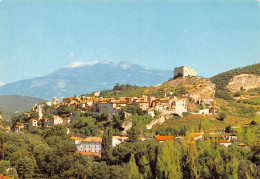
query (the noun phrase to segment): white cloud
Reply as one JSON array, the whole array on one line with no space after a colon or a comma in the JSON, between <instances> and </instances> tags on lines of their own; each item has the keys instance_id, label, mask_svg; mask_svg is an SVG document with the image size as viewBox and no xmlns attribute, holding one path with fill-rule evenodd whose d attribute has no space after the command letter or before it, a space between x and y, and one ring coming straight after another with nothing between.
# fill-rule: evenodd
<instances>
[{"instance_id":1,"label":"white cloud","mask_svg":"<svg viewBox=\"0 0 260 179\"><path fill-rule=\"evenodd\" d=\"M85 62L74 62L64 67L67 68L75 68L84 66L89 65L87 66L92 66L98 63L105 64L109 64L115 67L119 67L119 64L121 68L126 69L130 67L132 65L129 63L122 63L119 61L112 60L108 60L106 61L101 61Z\"/></svg>"},{"instance_id":2,"label":"white cloud","mask_svg":"<svg viewBox=\"0 0 260 179\"><path fill-rule=\"evenodd\" d=\"M153 69L149 67L145 67L146 70L151 70Z\"/></svg>"},{"instance_id":3,"label":"white cloud","mask_svg":"<svg viewBox=\"0 0 260 179\"><path fill-rule=\"evenodd\" d=\"M0 86L2 86L6 84L7 83L4 83L0 82ZM0 0L0 1L1 1L2 0Z\"/></svg>"},{"instance_id":4,"label":"white cloud","mask_svg":"<svg viewBox=\"0 0 260 179\"><path fill-rule=\"evenodd\" d=\"M87 66L92 66L98 63L98 61L95 61L91 62L74 62L64 67L67 68L74 68L89 65Z\"/></svg>"},{"instance_id":5,"label":"white cloud","mask_svg":"<svg viewBox=\"0 0 260 179\"><path fill-rule=\"evenodd\" d=\"M121 67L124 69L128 69L127 68L131 67L131 64L127 63L124 63L124 65L123 63Z\"/></svg>"}]
</instances>

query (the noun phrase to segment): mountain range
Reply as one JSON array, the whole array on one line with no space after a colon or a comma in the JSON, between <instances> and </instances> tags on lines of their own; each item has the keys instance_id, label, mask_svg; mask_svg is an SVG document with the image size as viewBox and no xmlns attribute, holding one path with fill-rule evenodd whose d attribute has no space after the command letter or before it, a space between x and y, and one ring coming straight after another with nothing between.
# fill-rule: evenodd
<instances>
[{"instance_id":1,"label":"mountain range","mask_svg":"<svg viewBox=\"0 0 260 179\"><path fill-rule=\"evenodd\" d=\"M118 61L95 61L85 63L77 62L73 63L54 72L45 76L29 79L22 80L15 82L6 84L0 87L0 95L18 95L34 97L39 98L51 100L54 97L61 99L65 97L89 93L106 89L111 89L116 83L125 84L130 84L140 86L150 86L159 84L168 80L173 77L173 71L169 70L164 71L147 68L134 64L127 63Z\"/></svg>"}]
</instances>

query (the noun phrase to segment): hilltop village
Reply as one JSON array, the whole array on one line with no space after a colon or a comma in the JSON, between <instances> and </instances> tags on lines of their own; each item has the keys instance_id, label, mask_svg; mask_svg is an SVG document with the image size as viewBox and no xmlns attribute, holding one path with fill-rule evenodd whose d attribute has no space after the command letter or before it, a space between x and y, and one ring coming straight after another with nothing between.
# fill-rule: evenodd
<instances>
[{"instance_id":1,"label":"hilltop village","mask_svg":"<svg viewBox=\"0 0 260 179\"><path fill-rule=\"evenodd\" d=\"M55 125L63 125L67 126L70 124L75 123L76 118L75 113L86 114L90 112L97 115L104 116L104 121L111 121L115 115L121 114L122 118L127 121L120 126L124 129L120 134L122 136L112 136L112 147L128 140L127 130L130 130L132 126L131 117L133 114L128 110L138 109L134 112L139 112L150 116L151 122L146 125L146 129L151 129L155 126L163 123L168 119L174 117L182 117L188 114L198 115L202 114L207 115L217 115L217 107L213 106L213 100L208 102L205 106L206 101L202 99L198 99L192 103L198 103L204 107L196 112L187 111L187 103L190 98L187 94L176 96L171 91L165 93L163 98L157 98L153 96L128 97L108 98L100 97L100 92L93 92L91 96L86 96L84 95L64 98L60 103L56 97L51 101L45 102L41 104L36 104L31 108L31 112L25 114L29 118L28 122L23 124L18 122L13 128L13 132L20 132L23 130L28 130L41 129L45 130L50 128ZM100 156L102 147L101 148L102 139L99 135L94 136L83 134L79 134L70 131L69 127L67 127L67 133L72 135L71 139L76 143L78 154L94 156ZM174 79L179 78L188 78L197 76L197 71L187 66L179 67L174 69ZM219 143L227 147L231 144L231 140L237 139L237 137L230 134L218 135L222 133L214 133L226 140L220 140ZM181 139L186 137L184 136L154 136L157 141L162 142L168 139ZM195 140L202 140L203 132L193 134ZM146 140L150 138L139 136L139 140ZM46 113L46 109L49 113L49 117L43 114Z\"/></svg>"},{"instance_id":2,"label":"hilltop village","mask_svg":"<svg viewBox=\"0 0 260 179\"><path fill-rule=\"evenodd\" d=\"M9 122L3 119L0 112L1 125L0 134L1 173L13 177L18 176L22 178L128 178L200 178L205 176L223 178L243 178L245 170L247 175L253 178L259 178L260 174L259 170L260 122L259 83L254 81L260 80L258 64L251 67L228 72L218 78L209 79L197 77L197 71L187 66L175 68L173 78L159 85L148 87L139 87L128 84L124 85L116 84L112 90L97 91L90 94L63 98L60 102L55 96L52 101L48 101L32 106L30 112L25 112L13 116ZM228 88L222 88L224 83Z\"/></svg>"}]
</instances>

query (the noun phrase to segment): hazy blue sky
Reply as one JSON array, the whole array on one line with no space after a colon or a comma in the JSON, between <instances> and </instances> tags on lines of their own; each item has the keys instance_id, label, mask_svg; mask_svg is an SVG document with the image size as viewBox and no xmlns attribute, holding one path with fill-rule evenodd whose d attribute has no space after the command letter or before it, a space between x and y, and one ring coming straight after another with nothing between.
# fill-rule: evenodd
<instances>
[{"instance_id":1,"label":"hazy blue sky","mask_svg":"<svg viewBox=\"0 0 260 179\"><path fill-rule=\"evenodd\" d=\"M187 65L197 69L199 76L210 77L224 71L260 62L260 9L259 2L255 0L203 0L141 1L103 1L71 0L0 0L0 83L6 83L47 74L76 61L86 62L100 60L117 60L135 63L140 65L157 69L172 70L178 66Z\"/></svg>"}]
</instances>

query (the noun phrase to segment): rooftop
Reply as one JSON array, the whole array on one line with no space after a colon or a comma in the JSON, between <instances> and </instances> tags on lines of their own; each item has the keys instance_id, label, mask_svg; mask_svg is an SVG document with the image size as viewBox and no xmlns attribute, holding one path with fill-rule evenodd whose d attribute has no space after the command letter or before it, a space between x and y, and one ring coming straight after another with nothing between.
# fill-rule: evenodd
<instances>
[{"instance_id":1,"label":"rooftop","mask_svg":"<svg viewBox=\"0 0 260 179\"><path fill-rule=\"evenodd\" d=\"M154 136L157 141L162 141L171 140L175 140L175 137L173 136Z\"/></svg>"},{"instance_id":2,"label":"rooftop","mask_svg":"<svg viewBox=\"0 0 260 179\"><path fill-rule=\"evenodd\" d=\"M101 143L102 142L102 138L100 137L87 137L87 138L82 141L84 142L88 142L97 143Z\"/></svg>"}]
</instances>

